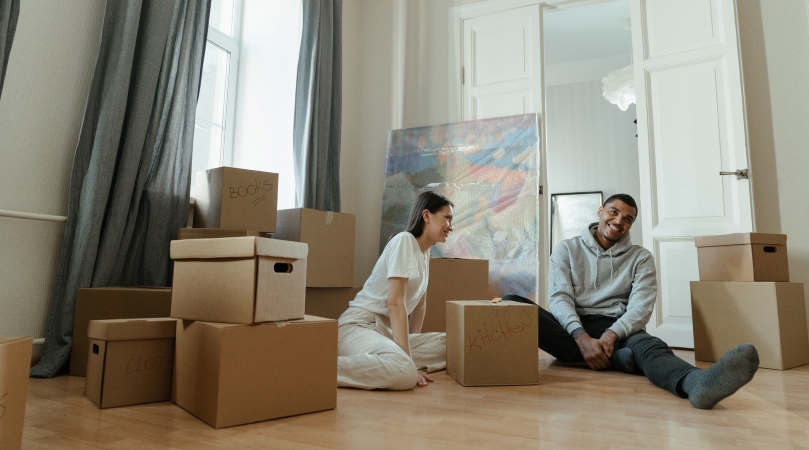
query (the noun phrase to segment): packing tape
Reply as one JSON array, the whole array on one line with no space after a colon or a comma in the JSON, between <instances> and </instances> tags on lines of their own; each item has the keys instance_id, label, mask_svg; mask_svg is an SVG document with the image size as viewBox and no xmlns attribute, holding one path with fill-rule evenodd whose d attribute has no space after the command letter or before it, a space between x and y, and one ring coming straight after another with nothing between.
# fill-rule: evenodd
<instances>
[{"instance_id":1,"label":"packing tape","mask_svg":"<svg viewBox=\"0 0 809 450\"><path fill-rule=\"evenodd\" d=\"M334 215L335 214L331 211L327 211L326 214L326 225L328 225L332 224Z\"/></svg>"}]
</instances>

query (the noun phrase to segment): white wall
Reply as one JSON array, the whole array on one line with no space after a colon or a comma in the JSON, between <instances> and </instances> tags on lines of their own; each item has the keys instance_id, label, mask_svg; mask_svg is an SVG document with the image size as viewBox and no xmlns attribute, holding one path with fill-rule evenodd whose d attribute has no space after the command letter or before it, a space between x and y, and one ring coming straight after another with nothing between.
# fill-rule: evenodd
<instances>
[{"instance_id":1,"label":"white wall","mask_svg":"<svg viewBox=\"0 0 809 450\"><path fill-rule=\"evenodd\" d=\"M70 174L83 113L94 68L105 4L104 0L85 0L73 2L55 2L48 0L23 0L0 104L0 210L66 216ZM0 217L0 335L28 335L37 338L44 337L46 320L65 223Z\"/></svg>"},{"instance_id":2,"label":"white wall","mask_svg":"<svg viewBox=\"0 0 809 450\"><path fill-rule=\"evenodd\" d=\"M809 299L809 187L807 180L809 129L809 36L809 2L805 0L792 0L779 2L746 0L738 3L738 7L749 137L750 159L750 174L755 206L756 229L760 232L786 233L791 281L804 283L805 295Z\"/></svg>"},{"instance_id":3,"label":"white wall","mask_svg":"<svg viewBox=\"0 0 809 450\"><path fill-rule=\"evenodd\" d=\"M343 211L357 215L357 233L355 282L361 284L367 279L379 254L378 247L387 131L394 129L448 123L448 81L449 59L448 28L450 8L456 5L471 3L479 0L344 0L343 57L343 118L341 168L341 182Z\"/></svg>"},{"instance_id":4,"label":"white wall","mask_svg":"<svg viewBox=\"0 0 809 450\"><path fill-rule=\"evenodd\" d=\"M341 199L344 212L357 215L357 231L355 273L355 283L362 284L369 275L378 256L378 245L380 225L385 153L385 139L387 131L394 127L393 105L395 92L394 87L394 62L392 57L395 41L391 30L397 8L395 1L363 0L344 0L343 53L343 99L341 163Z\"/></svg>"},{"instance_id":5,"label":"white wall","mask_svg":"<svg viewBox=\"0 0 809 450\"><path fill-rule=\"evenodd\" d=\"M627 54L613 55L564 63L545 66L545 87L565 84L578 83L586 81L591 81L600 80L610 72L622 68L631 63L631 58L628 52L630 47L627 47ZM554 44L551 42L546 42L546 47Z\"/></svg>"}]
</instances>

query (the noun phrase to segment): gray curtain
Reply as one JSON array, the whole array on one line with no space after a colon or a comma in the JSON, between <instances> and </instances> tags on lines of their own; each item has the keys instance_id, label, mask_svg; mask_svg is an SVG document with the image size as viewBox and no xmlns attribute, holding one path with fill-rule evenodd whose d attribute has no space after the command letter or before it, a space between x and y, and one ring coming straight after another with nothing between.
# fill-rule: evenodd
<instances>
[{"instance_id":1,"label":"gray curtain","mask_svg":"<svg viewBox=\"0 0 809 450\"><path fill-rule=\"evenodd\" d=\"M58 373L69 359L77 288L115 285L169 286L171 281L169 243L187 218L194 123L211 0L108 0L106 7L100 46L73 165L68 202L68 215L52 298L42 359L31 371L32 376L49 377Z\"/></svg>"},{"instance_id":2,"label":"gray curtain","mask_svg":"<svg viewBox=\"0 0 809 450\"><path fill-rule=\"evenodd\" d=\"M341 54L342 0L303 0L303 27L297 77L293 139L294 162L296 182L296 206L340 212L340 188L339 183L341 106Z\"/></svg>"},{"instance_id":3,"label":"gray curtain","mask_svg":"<svg viewBox=\"0 0 809 450\"><path fill-rule=\"evenodd\" d=\"M0 98L2 95L3 85L13 40L16 30L17 23L20 11L20 0L0 0Z\"/></svg>"}]
</instances>

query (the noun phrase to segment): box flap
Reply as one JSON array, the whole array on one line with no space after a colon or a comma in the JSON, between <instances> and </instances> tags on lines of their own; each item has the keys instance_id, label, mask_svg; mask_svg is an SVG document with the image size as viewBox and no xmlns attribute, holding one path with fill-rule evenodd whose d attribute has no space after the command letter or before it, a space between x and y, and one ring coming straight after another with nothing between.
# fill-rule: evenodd
<instances>
[{"instance_id":1,"label":"box flap","mask_svg":"<svg viewBox=\"0 0 809 450\"><path fill-rule=\"evenodd\" d=\"M229 238L177 240L171 242L170 253L172 259L198 259L231 258L263 256L291 259L305 259L308 252L308 245L304 243L257 237L231 237Z\"/></svg>"},{"instance_id":2,"label":"box flap","mask_svg":"<svg viewBox=\"0 0 809 450\"><path fill-rule=\"evenodd\" d=\"M532 305L525 303L507 300L494 303L490 300L470 300L456 301L448 301L452 303L458 304L464 307L471 306L479 306L483 307L490 306L517 306L536 307L536 305Z\"/></svg>"},{"instance_id":3,"label":"box flap","mask_svg":"<svg viewBox=\"0 0 809 450\"><path fill-rule=\"evenodd\" d=\"M302 323L321 322L336 322L336 320L332 319L309 315L305 315L303 319L298 319L286 321L270 322L247 324L235 324L212 322L199 321L200 324L214 328L220 329L241 327L260 326L273 326L280 327Z\"/></svg>"},{"instance_id":4,"label":"box flap","mask_svg":"<svg viewBox=\"0 0 809 450\"><path fill-rule=\"evenodd\" d=\"M733 233L733 234L706 236L699 236L695 237L695 247L702 247L725 246L736 245L758 244L781 245L786 244L787 236L783 234L749 233Z\"/></svg>"},{"instance_id":5,"label":"box flap","mask_svg":"<svg viewBox=\"0 0 809 450\"><path fill-rule=\"evenodd\" d=\"M141 292L145 293L170 291L172 287L152 287L140 286L136 287L114 286L108 286L106 287L78 288L79 291L87 291L106 292L108 291L114 293L118 291L122 291Z\"/></svg>"},{"instance_id":6,"label":"box flap","mask_svg":"<svg viewBox=\"0 0 809 450\"><path fill-rule=\"evenodd\" d=\"M168 318L146 318L144 319L122 319L100 320L90 320L88 327L88 337L92 339L99 339L108 341L121 340L152 339L174 338L176 331L176 319Z\"/></svg>"},{"instance_id":7,"label":"box flap","mask_svg":"<svg viewBox=\"0 0 809 450\"><path fill-rule=\"evenodd\" d=\"M469 258L465 257L461 258L441 257L439 258L433 257L430 259L434 260L453 261L488 261L488 259L480 258Z\"/></svg>"},{"instance_id":8,"label":"box flap","mask_svg":"<svg viewBox=\"0 0 809 450\"><path fill-rule=\"evenodd\" d=\"M0 336L0 345L12 342L32 339L32 337L9 336Z\"/></svg>"}]
</instances>

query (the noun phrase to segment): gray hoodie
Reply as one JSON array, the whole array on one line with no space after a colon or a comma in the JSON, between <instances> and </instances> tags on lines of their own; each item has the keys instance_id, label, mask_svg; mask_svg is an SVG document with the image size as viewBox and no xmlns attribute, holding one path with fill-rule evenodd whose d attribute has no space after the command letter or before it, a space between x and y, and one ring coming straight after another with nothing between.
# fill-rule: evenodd
<instances>
[{"instance_id":1,"label":"gray hoodie","mask_svg":"<svg viewBox=\"0 0 809 450\"><path fill-rule=\"evenodd\" d=\"M643 247L631 244L628 232L608 250L602 249L593 236L599 224L593 223L583 230L581 236L562 241L555 248L550 259L548 295L550 311L565 330L569 333L582 326L579 315L602 315L620 318L610 328L621 340L642 329L650 319L657 293L656 274L653 255Z\"/></svg>"}]
</instances>

